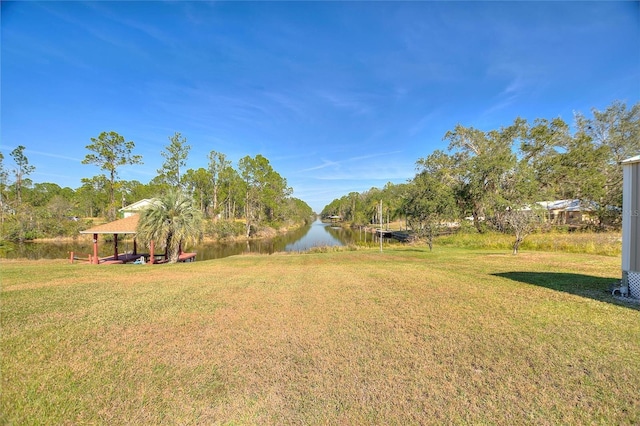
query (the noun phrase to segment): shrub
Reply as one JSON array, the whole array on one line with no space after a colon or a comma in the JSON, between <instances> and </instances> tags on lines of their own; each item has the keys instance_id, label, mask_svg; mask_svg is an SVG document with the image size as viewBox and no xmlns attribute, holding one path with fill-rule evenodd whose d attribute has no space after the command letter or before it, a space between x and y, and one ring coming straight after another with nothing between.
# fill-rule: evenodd
<instances>
[{"instance_id":1,"label":"shrub","mask_svg":"<svg viewBox=\"0 0 640 426\"><path fill-rule=\"evenodd\" d=\"M217 221L208 221L205 226L205 235L208 237L220 239L236 237L239 236L244 235L245 231L245 224L241 222L232 221L228 220L221 220Z\"/></svg>"}]
</instances>

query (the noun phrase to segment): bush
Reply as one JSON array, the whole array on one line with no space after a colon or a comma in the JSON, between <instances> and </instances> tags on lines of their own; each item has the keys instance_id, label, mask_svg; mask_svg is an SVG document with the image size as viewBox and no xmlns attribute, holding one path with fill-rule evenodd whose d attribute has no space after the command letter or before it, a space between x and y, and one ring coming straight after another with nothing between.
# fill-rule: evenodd
<instances>
[{"instance_id":1,"label":"bush","mask_svg":"<svg viewBox=\"0 0 640 426\"><path fill-rule=\"evenodd\" d=\"M232 221L228 220L221 220L217 221L208 221L205 226L205 236L218 239L231 238L244 235L245 233L245 224L241 222Z\"/></svg>"}]
</instances>

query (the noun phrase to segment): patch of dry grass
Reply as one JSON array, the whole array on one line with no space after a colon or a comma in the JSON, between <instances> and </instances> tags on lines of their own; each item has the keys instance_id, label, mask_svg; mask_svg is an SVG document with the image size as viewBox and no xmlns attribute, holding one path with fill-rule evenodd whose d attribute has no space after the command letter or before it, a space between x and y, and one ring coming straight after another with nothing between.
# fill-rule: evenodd
<instances>
[{"instance_id":1,"label":"patch of dry grass","mask_svg":"<svg viewBox=\"0 0 640 426\"><path fill-rule=\"evenodd\" d=\"M63 262L2 262L2 366L1 422L20 424L96 423L241 424L438 424L443 423L640 424L640 312L636 305L626 305L607 295L608 284L620 276L619 260L611 257L552 253L524 253L516 257L500 253L436 248L433 253L416 247L384 251L365 250L278 256L241 256L182 265L70 265Z\"/></svg>"}]
</instances>

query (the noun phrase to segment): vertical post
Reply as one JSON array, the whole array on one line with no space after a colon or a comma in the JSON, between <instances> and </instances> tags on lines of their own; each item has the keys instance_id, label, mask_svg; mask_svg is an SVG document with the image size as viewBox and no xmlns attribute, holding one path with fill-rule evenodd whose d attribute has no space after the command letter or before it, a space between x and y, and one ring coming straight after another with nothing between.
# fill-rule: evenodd
<instances>
[{"instance_id":1,"label":"vertical post","mask_svg":"<svg viewBox=\"0 0 640 426\"><path fill-rule=\"evenodd\" d=\"M118 260L118 234L114 234L114 260Z\"/></svg>"},{"instance_id":2,"label":"vertical post","mask_svg":"<svg viewBox=\"0 0 640 426\"><path fill-rule=\"evenodd\" d=\"M74 253L72 250L70 253L70 263L74 264L73 263L74 259Z\"/></svg>"},{"instance_id":3,"label":"vertical post","mask_svg":"<svg viewBox=\"0 0 640 426\"><path fill-rule=\"evenodd\" d=\"M134 235L133 244L133 254L136 255L137 255L137 241Z\"/></svg>"},{"instance_id":4,"label":"vertical post","mask_svg":"<svg viewBox=\"0 0 640 426\"><path fill-rule=\"evenodd\" d=\"M150 247L150 254L149 263L153 264L154 262L155 264L154 241L152 240L151 239L149 249Z\"/></svg>"},{"instance_id":5,"label":"vertical post","mask_svg":"<svg viewBox=\"0 0 640 426\"><path fill-rule=\"evenodd\" d=\"M379 209L380 230L380 236L379 234L380 242L380 252L384 251L383 250L383 215L382 204L382 200L380 200Z\"/></svg>"},{"instance_id":6,"label":"vertical post","mask_svg":"<svg viewBox=\"0 0 640 426\"><path fill-rule=\"evenodd\" d=\"M388 210L390 210L388 207L387 212L387 223L386 230L389 230L390 222L390 211Z\"/></svg>"},{"instance_id":7,"label":"vertical post","mask_svg":"<svg viewBox=\"0 0 640 426\"><path fill-rule=\"evenodd\" d=\"M99 263L98 252L98 234L94 233L93 236L93 255L92 262L93 264L97 264Z\"/></svg>"},{"instance_id":8,"label":"vertical post","mask_svg":"<svg viewBox=\"0 0 640 426\"><path fill-rule=\"evenodd\" d=\"M621 163L623 168L623 219L622 223L623 227L622 240L622 285L628 287L628 291L631 296L635 298L640 298L640 155L626 160Z\"/></svg>"}]
</instances>

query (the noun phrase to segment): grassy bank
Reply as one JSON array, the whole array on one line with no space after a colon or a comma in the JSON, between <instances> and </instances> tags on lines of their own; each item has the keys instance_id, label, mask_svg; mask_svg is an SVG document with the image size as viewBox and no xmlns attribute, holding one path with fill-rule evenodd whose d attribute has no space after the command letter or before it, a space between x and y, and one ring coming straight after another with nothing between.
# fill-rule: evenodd
<instances>
[{"instance_id":1,"label":"grassy bank","mask_svg":"<svg viewBox=\"0 0 640 426\"><path fill-rule=\"evenodd\" d=\"M0 423L29 424L434 424L449 423L548 424L640 424L640 310L608 295L608 286L620 277L619 258L598 255L527 252L515 257L505 253L437 247L432 254L421 248L407 247L384 251L366 250L293 255L241 256L190 264L94 266L53 261L6 261L2 263L2 307Z\"/></svg>"},{"instance_id":2,"label":"grassy bank","mask_svg":"<svg viewBox=\"0 0 640 426\"><path fill-rule=\"evenodd\" d=\"M542 251L595 254L609 256L620 256L622 249L621 232L586 232L562 233L553 231L530 234L526 237L520 248L525 251ZM515 237L508 234L493 232L482 234L471 232L462 232L437 238L435 244L451 247L481 249L501 250L508 251L512 249Z\"/></svg>"}]
</instances>

